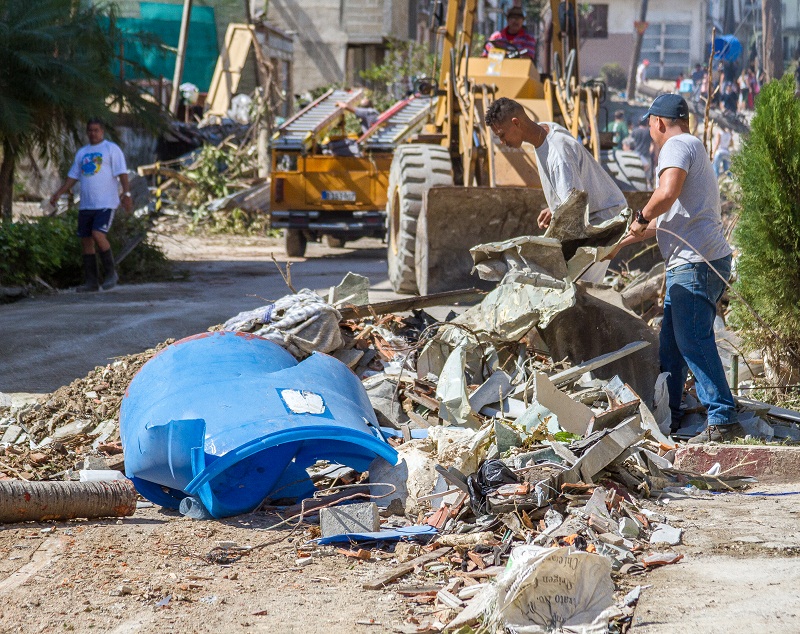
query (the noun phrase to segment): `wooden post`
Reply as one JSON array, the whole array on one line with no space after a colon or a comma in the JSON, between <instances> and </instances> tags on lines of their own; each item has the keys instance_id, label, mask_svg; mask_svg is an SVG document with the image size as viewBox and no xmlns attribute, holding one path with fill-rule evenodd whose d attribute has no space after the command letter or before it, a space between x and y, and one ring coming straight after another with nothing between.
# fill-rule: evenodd
<instances>
[{"instance_id":1,"label":"wooden post","mask_svg":"<svg viewBox=\"0 0 800 634\"><path fill-rule=\"evenodd\" d=\"M781 78L784 71L782 34L781 19L782 5L779 0L762 0L763 65L767 81Z\"/></svg>"},{"instance_id":2,"label":"wooden post","mask_svg":"<svg viewBox=\"0 0 800 634\"><path fill-rule=\"evenodd\" d=\"M633 55L629 71L628 83L626 89L628 101L632 101L635 97L637 79L636 75L640 57L643 39L646 28L646 21L648 6L648 0L641 0L640 15L636 31L636 36Z\"/></svg>"},{"instance_id":3,"label":"wooden post","mask_svg":"<svg viewBox=\"0 0 800 634\"><path fill-rule=\"evenodd\" d=\"M192 5L193 0L184 0L177 54L173 78L172 90L169 109L173 116L177 115L180 94L179 87L182 81L183 71L185 59Z\"/></svg>"}]
</instances>

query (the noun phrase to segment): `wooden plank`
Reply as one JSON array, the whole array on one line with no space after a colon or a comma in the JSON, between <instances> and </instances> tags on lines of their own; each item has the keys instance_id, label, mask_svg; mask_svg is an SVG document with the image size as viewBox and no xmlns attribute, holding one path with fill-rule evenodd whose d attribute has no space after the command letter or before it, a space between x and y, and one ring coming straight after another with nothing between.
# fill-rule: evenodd
<instances>
[{"instance_id":1,"label":"wooden plank","mask_svg":"<svg viewBox=\"0 0 800 634\"><path fill-rule=\"evenodd\" d=\"M253 30L250 25L238 23L230 23L227 28L224 46L217 61L208 94L206 103L210 105L207 115L226 116L232 96L236 93L244 66L253 40Z\"/></svg>"},{"instance_id":2,"label":"wooden plank","mask_svg":"<svg viewBox=\"0 0 800 634\"><path fill-rule=\"evenodd\" d=\"M345 320L397 312L404 312L415 309L452 304L463 302L472 302L481 300L487 293L476 288L466 289L442 292L418 297L411 297L359 306L345 306L339 309L343 321Z\"/></svg>"},{"instance_id":3,"label":"wooden plank","mask_svg":"<svg viewBox=\"0 0 800 634\"><path fill-rule=\"evenodd\" d=\"M448 554L453 549L449 547L444 547L427 554L418 557L386 574L372 581L363 584L362 588L368 590L379 590L399 578L414 571L416 567L437 559Z\"/></svg>"}]
</instances>

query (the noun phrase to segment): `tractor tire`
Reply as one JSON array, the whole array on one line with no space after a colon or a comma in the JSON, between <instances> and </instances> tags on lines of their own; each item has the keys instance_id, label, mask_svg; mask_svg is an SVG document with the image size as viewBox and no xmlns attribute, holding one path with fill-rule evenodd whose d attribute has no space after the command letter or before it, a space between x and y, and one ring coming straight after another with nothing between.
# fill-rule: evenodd
<instances>
[{"instance_id":1,"label":"tractor tire","mask_svg":"<svg viewBox=\"0 0 800 634\"><path fill-rule=\"evenodd\" d=\"M334 236L327 234L325 237L325 243L327 247L332 248L343 248L347 241L343 238Z\"/></svg>"},{"instance_id":2,"label":"tractor tire","mask_svg":"<svg viewBox=\"0 0 800 634\"><path fill-rule=\"evenodd\" d=\"M296 229L285 229L284 234L284 239L286 255L290 257L302 257L305 255L307 243L307 238L303 231Z\"/></svg>"},{"instance_id":3,"label":"tractor tire","mask_svg":"<svg viewBox=\"0 0 800 634\"><path fill-rule=\"evenodd\" d=\"M641 157L635 152L619 150L609 150L601 152L601 162L606 171L611 175L615 182L622 191L648 191L647 179Z\"/></svg>"},{"instance_id":4,"label":"tractor tire","mask_svg":"<svg viewBox=\"0 0 800 634\"><path fill-rule=\"evenodd\" d=\"M415 249L418 217L421 211L425 192L432 187L453 185L452 165L449 151L441 146L422 144L401 145L395 152L390 172L387 202L388 246L387 253L389 280L395 292L412 294L417 293Z\"/></svg>"}]
</instances>

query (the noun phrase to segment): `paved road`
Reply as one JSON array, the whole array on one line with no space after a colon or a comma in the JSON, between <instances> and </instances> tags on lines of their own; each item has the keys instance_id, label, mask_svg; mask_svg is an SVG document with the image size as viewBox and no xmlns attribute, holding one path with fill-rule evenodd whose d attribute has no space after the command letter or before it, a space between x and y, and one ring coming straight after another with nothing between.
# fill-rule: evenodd
<instances>
[{"instance_id":1,"label":"paved road","mask_svg":"<svg viewBox=\"0 0 800 634\"><path fill-rule=\"evenodd\" d=\"M97 365L106 365L112 357L139 352L170 338L180 338L200 332L244 310L256 308L289 292L271 257L285 261L279 241L263 239L234 240L227 238L207 240L181 238L167 241L165 245L178 270L189 271L188 279L165 283L122 285L111 291L89 294L63 292L56 295L31 298L0 307L0 392L49 392L86 374ZM374 290L370 295L371 302L397 297L390 290L386 274L385 249L378 240L361 240L358 248L329 249L321 245L309 245L309 259L295 260L290 270L294 287L322 290L339 283L348 270L369 277Z\"/></svg>"}]
</instances>

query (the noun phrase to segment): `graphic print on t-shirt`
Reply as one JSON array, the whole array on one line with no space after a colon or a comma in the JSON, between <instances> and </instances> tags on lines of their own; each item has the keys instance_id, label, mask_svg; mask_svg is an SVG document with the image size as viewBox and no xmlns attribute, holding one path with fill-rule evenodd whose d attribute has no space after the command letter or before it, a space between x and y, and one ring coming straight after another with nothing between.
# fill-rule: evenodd
<instances>
[{"instance_id":1,"label":"graphic print on t-shirt","mask_svg":"<svg viewBox=\"0 0 800 634\"><path fill-rule=\"evenodd\" d=\"M103 160L103 155L99 152L92 153L87 153L83 158L81 162L81 171L84 176L92 176L98 173L101 168Z\"/></svg>"}]
</instances>

